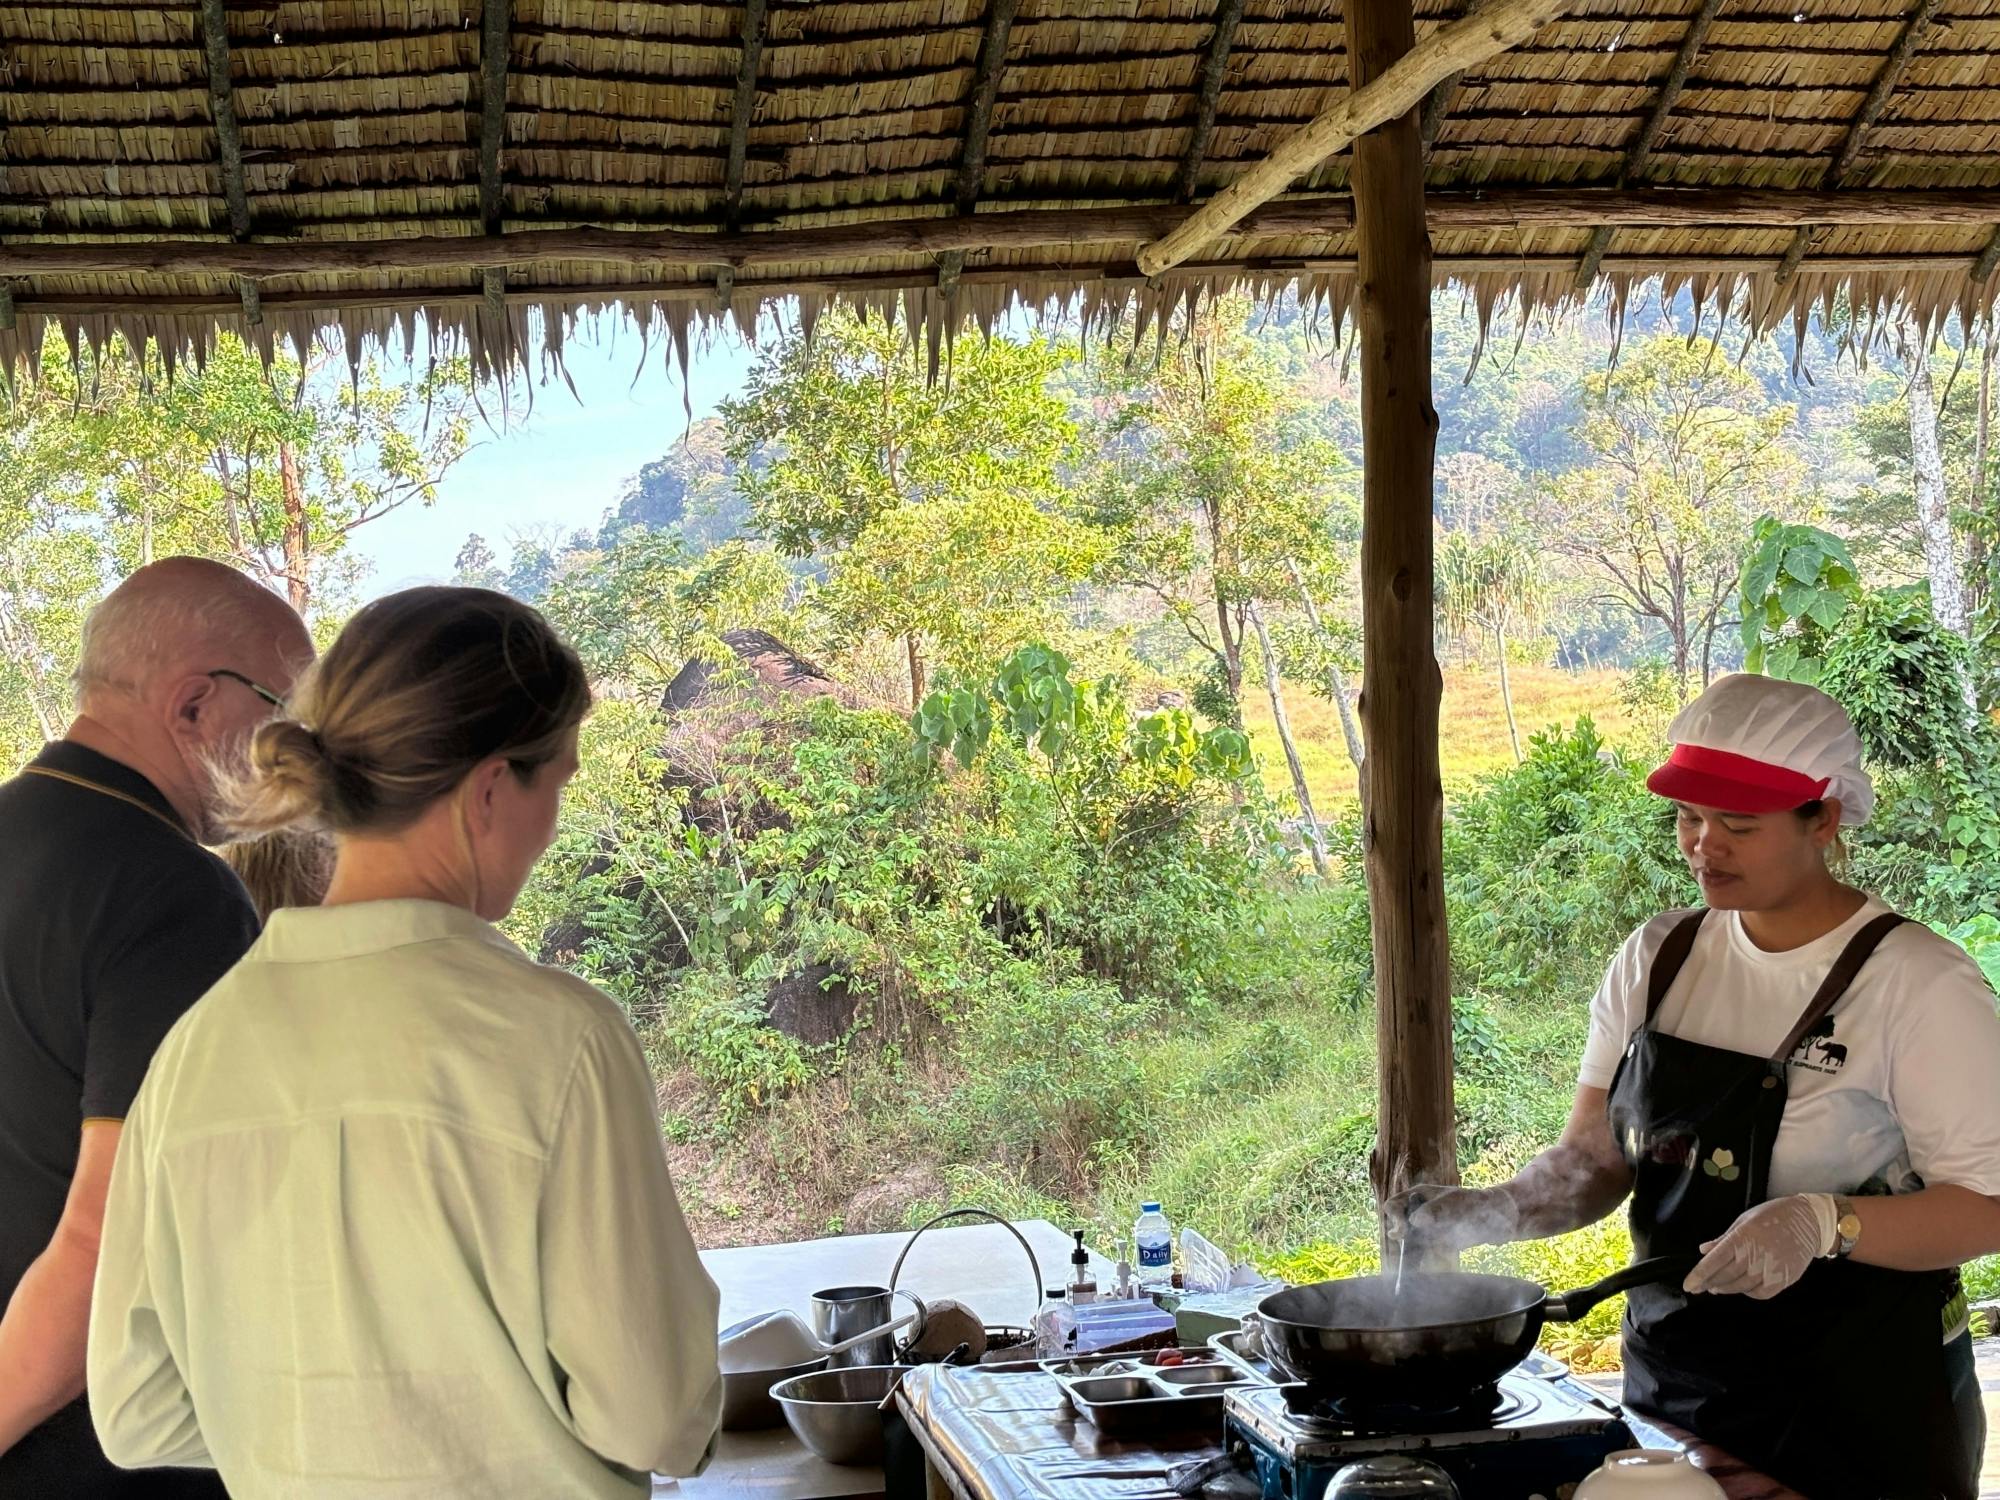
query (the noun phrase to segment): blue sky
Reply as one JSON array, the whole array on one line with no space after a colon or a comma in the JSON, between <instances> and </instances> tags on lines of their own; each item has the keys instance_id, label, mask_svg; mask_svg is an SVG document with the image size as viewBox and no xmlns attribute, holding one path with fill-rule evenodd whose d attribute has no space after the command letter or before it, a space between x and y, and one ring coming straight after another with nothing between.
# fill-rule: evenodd
<instances>
[{"instance_id":1,"label":"blue sky","mask_svg":"<svg viewBox=\"0 0 2000 1500\"><path fill-rule=\"evenodd\" d=\"M504 559L512 537L549 528L593 527L615 499L625 478L678 443L687 426L680 376L668 350L656 339L641 370L642 341L631 325L608 317L572 337L564 352L577 397L558 379L535 387L531 414L521 417L521 391L515 392L515 417L498 436L480 427L479 443L448 475L435 507L407 506L354 533L354 548L373 565L362 591L366 597L448 577L465 536L478 531ZM691 363L691 399L695 418L713 414L717 403L739 389L751 366L751 350L734 336L716 336L706 348L697 345Z\"/></svg>"}]
</instances>

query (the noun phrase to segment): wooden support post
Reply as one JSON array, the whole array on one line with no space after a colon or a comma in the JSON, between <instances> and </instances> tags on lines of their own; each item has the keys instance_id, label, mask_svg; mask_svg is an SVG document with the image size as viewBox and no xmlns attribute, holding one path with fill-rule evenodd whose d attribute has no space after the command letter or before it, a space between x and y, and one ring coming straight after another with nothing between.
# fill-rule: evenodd
<instances>
[{"instance_id":1,"label":"wooden support post","mask_svg":"<svg viewBox=\"0 0 2000 1500\"><path fill-rule=\"evenodd\" d=\"M1622 188L1641 175L1670 114L1684 90L1694 64L1720 8L1722 0L1701 0L1648 116L1630 145L1622 162L1615 186ZM1580 262L1576 282L1577 291L1586 291L1595 279L1611 240L1612 225L1600 225L1595 229Z\"/></svg>"},{"instance_id":2,"label":"wooden support post","mask_svg":"<svg viewBox=\"0 0 2000 1500\"><path fill-rule=\"evenodd\" d=\"M479 160L479 201L483 232L491 236L501 232L505 204L502 159L506 130L507 79L512 18L511 0L483 0L480 75L481 125Z\"/></svg>"},{"instance_id":3,"label":"wooden support post","mask_svg":"<svg viewBox=\"0 0 2000 1500\"><path fill-rule=\"evenodd\" d=\"M1173 196L1180 202L1191 202L1195 195L1200 168L1205 157L1217 113L1220 95L1226 76L1228 59L1245 6L1245 0L1218 0L1214 26L1204 58L1197 97L1195 119L1176 174Z\"/></svg>"},{"instance_id":4,"label":"wooden support post","mask_svg":"<svg viewBox=\"0 0 2000 1500\"><path fill-rule=\"evenodd\" d=\"M251 227L240 132L235 110L227 13L224 0L201 0L202 34L212 118L218 145L218 163L231 233L238 241L249 238Z\"/></svg>"},{"instance_id":5,"label":"wooden support post","mask_svg":"<svg viewBox=\"0 0 2000 1500\"><path fill-rule=\"evenodd\" d=\"M740 223L749 131L753 121L767 10L766 0L745 0L740 36L739 65L736 80L724 186L723 220L727 229L735 231Z\"/></svg>"},{"instance_id":6,"label":"wooden support post","mask_svg":"<svg viewBox=\"0 0 2000 1500\"><path fill-rule=\"evenodd\" d=\"M1413 106L1355 141L1353 175L1358 261L1363 492L1361 567L1364 666L1360 710L1365 736L1364 846L1375 964L1378 1026L1378 1132L1370 1170L1378 1201L1416 1182L1456 1182L1450 979L1442 880L1442 798L1438 740L1441 678L1434 654L1432 490L1437 419L1431 393L1431 248L1426 225L1419 123ZM1411 0L1349 0L1345 13L1352 87L1358 94L1394 67L1416 44Z\"/></svg>"},{"instance_id":7,"label":"wooden support post","mask_svg":"<svg viewBox=\"0 0 2000 1500\"><path fill-rule=\"evenodd\" d=\"M1298 177L1375 127L1401 116L1420 103L1435 85L1523 42L1567 11L1576 0L1489 0L1476 13L1447 24L1418 47L1402 49L1392 67L1352 87L1348 95L1299 128L1219 194L1203 203L1170 233L1142 248L1136 260L1141 274L1151 278L1184 261L1235 226L1253 210L1279 195Z\"/></svg>"},{"instance_id":8,"label":"wooden support post","mask_svg":"<svg viewBox=\"0 0 2000 1500\"><path fill-rule=\"evenodd\" d=\"M1934 20L1941 0L1918 0L1904 22L1889 55L1847 131L1835 160L1829 165L1821 185L1823 190L1837 190L1861 153L1866 134L1886 107ZM1814 243L1824 234L1824 226L1807 225L1799 227L1783 258L1775 279L1780 286L1789 281Z\"/></svg>"}]
</instances>

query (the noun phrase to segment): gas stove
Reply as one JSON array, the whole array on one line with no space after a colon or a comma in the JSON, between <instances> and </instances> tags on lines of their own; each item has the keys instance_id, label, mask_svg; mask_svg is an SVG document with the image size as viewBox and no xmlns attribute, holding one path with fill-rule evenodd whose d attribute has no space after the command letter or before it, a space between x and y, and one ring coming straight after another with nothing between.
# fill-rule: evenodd
<instances>
[{"instance_id":1,"label":"gas stove","mask_svg":"<svg viewBox=\"0 0 2000 1500\"><path fill-rule=\"evenodd\" d=\"M1224 1400L1229 1444L1248 1450L1264 1500L1319 1500L1338 1469L1361 1458L1405 1453L1435 1464L1452 1476L1465 1500L1527 1500L1531 1496L1551 1497L1589 1474L1611 1453L1638 1445L1616 1408L1549 1362L1533 1361L1449 1412L1374 1409L1320 1401L1299 1386L1263 1386L1231 1391Z\"/></svg>"}]
</instances>

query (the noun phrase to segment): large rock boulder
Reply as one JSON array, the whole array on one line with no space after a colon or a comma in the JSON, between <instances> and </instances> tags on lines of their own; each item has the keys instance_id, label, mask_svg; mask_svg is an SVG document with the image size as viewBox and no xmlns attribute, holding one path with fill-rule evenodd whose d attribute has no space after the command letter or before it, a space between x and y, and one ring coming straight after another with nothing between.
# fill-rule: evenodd
<instances>
[{"instance_id":1,"label":"large rock boulder","mask_svg":"<svg viewBox=\"0 0 2000 1500\"><path fill-rule=\"evenodd\" d=\"M859 1002L846 977L829 964L819 963L773 983L763 999L766 1023L781 1033L807 1045L820 1046L840 1041L851 1029L858 1013Z\"/></svg>"},{"instance_id":2,"label":"large rock boulder","mask_svg":"<svg viewBox=\"0 0 2000 1500\"><path fill-rule=\"evenodd\" d=\"M690 660L667 687L660 706L665 713L681 713L700 706L720 706L721 699L752 700L774 693L794 697L836 696L846 702L848 696L824 670L795 652L776 637L762 630L738 629L723 632L720 638L733 654L741 671L726 674L721 665L703 656Z\"/></svg>"}]
</instances>

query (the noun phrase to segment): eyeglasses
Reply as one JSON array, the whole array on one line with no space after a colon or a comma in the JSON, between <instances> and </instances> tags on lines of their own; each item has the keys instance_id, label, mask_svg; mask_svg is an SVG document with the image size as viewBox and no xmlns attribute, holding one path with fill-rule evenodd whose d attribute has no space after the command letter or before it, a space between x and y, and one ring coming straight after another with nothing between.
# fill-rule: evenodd
<instances>
[{"instance_id":1,"label":"eyeglasses","mask_svg":"<svg viewBox=\"0 0 2000 1500\"><path fill-rule=\"evenodd\" d=\"M226 678L242 684L275 708L282 710L286 707L285 698L244 675L229 669L215 669L204 674L211 678Z\"/></svg>"}]
</instances>

